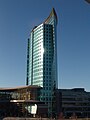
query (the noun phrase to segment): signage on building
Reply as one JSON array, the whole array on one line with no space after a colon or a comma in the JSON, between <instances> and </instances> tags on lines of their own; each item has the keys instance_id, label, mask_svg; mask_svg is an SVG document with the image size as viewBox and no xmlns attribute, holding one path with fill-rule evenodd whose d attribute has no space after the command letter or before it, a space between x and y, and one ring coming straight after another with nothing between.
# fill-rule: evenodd
<instances>
[{"instance_id":1,"label":"signage on building","mask_svg":"<svg viewBox=\"0 0 90 120\"><path fill-rule=\"evenodd\" d=\"M37 110L37 105L35 103L35 105L31 107L31 114L36 114Z\"/></svg>"}]
</instances>

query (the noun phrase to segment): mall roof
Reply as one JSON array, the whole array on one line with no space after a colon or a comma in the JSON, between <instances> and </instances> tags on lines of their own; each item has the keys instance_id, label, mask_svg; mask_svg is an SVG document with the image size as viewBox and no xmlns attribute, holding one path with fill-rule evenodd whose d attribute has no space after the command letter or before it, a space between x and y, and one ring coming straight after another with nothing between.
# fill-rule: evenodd
<instances>
[{"instance_id":1,"label":"mall roof","mask_svg":"<svg viewBox=\"0 0 90 120\"><path fill-rule=\"evenodd\" d=\"M0 88L0 92L1 90L5 91L12 90L16 90L28 88L35 89L42 88L39 86L35 85L32 85L28 86L22 86L11 88Z\"/></svg>"}]
</instances>

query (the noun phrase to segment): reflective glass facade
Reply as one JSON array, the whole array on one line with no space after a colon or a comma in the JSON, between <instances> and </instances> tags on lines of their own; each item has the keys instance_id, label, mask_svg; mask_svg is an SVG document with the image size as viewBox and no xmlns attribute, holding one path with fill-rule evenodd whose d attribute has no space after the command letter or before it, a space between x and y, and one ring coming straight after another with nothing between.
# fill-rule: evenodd
<instances>
[{"instance_id":1,"label":"reflective glass facade","mask_svg":"<svg viewBox=\"0 0 90 120\"><path fill-rule=\"evenodd\" d=\"M43 23L38 26L35 27L31 32L30 38L28 40L28 45L27 62L27 85L37 85L43 87L41 97L41 101L44 101L48 106L48 111L51 115L52 113L54 98L54 91L57 87L57 56L56 35L57 17L56 13L55 12L54 8L53 8L49 16Z\"/></svg>"}]
</instances>

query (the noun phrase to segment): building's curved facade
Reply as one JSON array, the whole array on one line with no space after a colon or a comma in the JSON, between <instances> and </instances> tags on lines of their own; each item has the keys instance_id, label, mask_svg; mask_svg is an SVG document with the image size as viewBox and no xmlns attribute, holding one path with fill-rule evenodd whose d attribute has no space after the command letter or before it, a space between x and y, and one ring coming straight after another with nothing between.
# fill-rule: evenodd
<instances>
[{"instance_id":1,"label":"building's curved facade","mask_svg":"<svg viewBox=\"0 0 90 120\"><path fill-rule=\"evenodd\" d=\"M56 39L57 25L57 16L55 11L54 8L53 8L48 18L41 24L33 28L32 32L31 30L30 38L28 40L28 45L27 62L27 85L37 85L43 87L41 97L41 101L44 101L48 106L48 111L51 116L53 107L52 105L54 100L54 89L57 88L58 83L57 82L57 43Z\"/></svg>"}]
</instances>

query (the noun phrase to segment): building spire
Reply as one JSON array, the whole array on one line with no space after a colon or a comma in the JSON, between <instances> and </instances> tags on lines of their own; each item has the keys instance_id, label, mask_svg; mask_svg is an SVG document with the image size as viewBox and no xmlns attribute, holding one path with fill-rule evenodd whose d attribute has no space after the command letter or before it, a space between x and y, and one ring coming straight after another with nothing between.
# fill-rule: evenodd
<instances>
[{"instance_id":1,"label":"building spire","mask_svg":"<svg viewBox=\"0 0 90 120\"><path fill-rule=\"evenodd\" d=\"M54 15L57 19L57 15L56 12L54 8L52 8L52 10L50 14Z\"/></svg>"},{"instance_id":2,"label":"building spire","mask_svg":"<svg viewBox=\"0 0 90 120\"><path fill-rule=\"evenodd\" d=\"M46 20L45 19L44 23L48 23L49 20L54 16L56 19L56 23L58 21L56 12L54 8L52 8L52 10L50 14Z\"/></svg>"}]
</instances>

